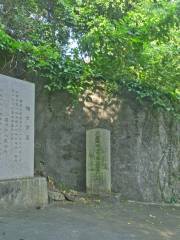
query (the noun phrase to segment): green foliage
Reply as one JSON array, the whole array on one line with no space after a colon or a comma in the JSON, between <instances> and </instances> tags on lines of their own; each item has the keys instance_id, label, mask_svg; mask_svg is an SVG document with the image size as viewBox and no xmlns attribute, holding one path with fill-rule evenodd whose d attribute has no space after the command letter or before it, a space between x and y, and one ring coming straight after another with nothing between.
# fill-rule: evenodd
<instances>
[{"instance_id":1,"label":"green foliage","mask_svg":"<svg viewBox=\"0 0 180 240\"><path fill-rule=\"evenodd\" d=\"M17 41L13 39L8 35L1 29L0 30L0 47L1 51L3 50L8 52L8 51L12 53L17 51L20 47L20 45Z\"/></svg>"},{"instance_id":2,"label":"green foliage","mask_svg":"<svg viewBox=\"0 0 180 240\"><path fill-rule=\"evenodd\" d=\"M96 81L102 81L110 92L118 92L123 88L135 94L139 100L148 100L152 102L154 106L161 107L176 114L179 112L178 108L180 97L180 53L180 42L179 38L180 32L179 28L180 4L178 1L157 0L85 0L81 1L65 0L55 0L51 1L35 0L26 1L18 0L13 1L7 0L3 0L0 19L2 24L0 30L0 52L2 56L14 56L24 65L27 70L32 71L47 79L47 83L45 87L50 91L54 91L64 89L76 96L87 88L91 87ZM77 46L73 49L69 50L69 40L77 42ZM91 62L86 64L83 59L87 55ZM3 66L2 59L1 66Z\"/></svg>"},{"instance_id":3,"label":"green foliage","mask_svg":"<svg viewBox=\"0 0 180 240\"><path fill-rule=\"evenodd\" d=\"M5 31L17 40L29 40L35 45L42 43L47 43L51 45L60 45L64 44L69 36L69 29L73 24L73 19L71 15L71 10L65 2L60 0L46 0L48 1L40 0L0 0L1 5L0 14L0 19L5 27Z\"/></svg>"},{"instance_id":4,"label":"green foliage","mask_svg":"<svg viewBox=\"0 0 180 240\"><path fill-rule=\"evenodd\" d=\"M110 17L105 14L98 15L94 15L90 22L86 22L88 31L85 30L80 40L81 42L82 52L86 52L91 58L91 65L108 83L108 85L116 86L117 90L122 86L135 93L139 99L150 99L154 105L160 106L169 111L174 111L174 107L180 101L180 87L179 50L179 19L178 4L174 2L169 2L164 0L154 2L149 0L130 5L130 10L123 16L115 19ZM84 5L80 11L86 14L87 5ZM93 1L93 8L95 3L102 1ZM111 1L103 1L105 3Z\"/></svg>"},{"instance_id":5,"label":"green foliage","mask_svg":"<svg viewBox=\"0 0 180 240\"><path fill-rule=\"evenodd\" d=\"M31 42L16 41L8 35L0 28L0 33L1 41L0 48L1 52L5 50L4 54L8 54L9 51L12 55L16 55L21 54L21 60L25 65L27 70L29 70L42 77L47 79L47 83L44 87L49 91L54 91L63 89L76 96L81 92L82 92L86 85L91 85L87 80L89 73L89 66L85 64L82 60L78 58L77 54L74 54L73 59L69 56L64 57L61 53L59 49L51 46L47 44L42 44L38 46L34 46Z\"/></svg>"}]
</instances>

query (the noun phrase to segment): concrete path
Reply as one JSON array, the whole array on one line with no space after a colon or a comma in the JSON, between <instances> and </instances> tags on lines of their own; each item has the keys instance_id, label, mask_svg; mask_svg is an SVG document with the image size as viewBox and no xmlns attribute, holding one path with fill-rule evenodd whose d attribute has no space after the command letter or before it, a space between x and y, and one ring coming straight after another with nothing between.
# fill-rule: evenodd
<instances>
[{"instance_id":1,"label":"concrete path","mask_svg":"<svg viewBox=\"0 0 180 240\"><path fill-rule=\"evenodd\" d=\"M68 202L57 205L52 205L44 209L18 210L4 210L0 209L0 240L162 240L180 240L180 208L156 206L125 202L115 203L110 202L96 203L71 203Z\"/></svg>"}]
</instances>

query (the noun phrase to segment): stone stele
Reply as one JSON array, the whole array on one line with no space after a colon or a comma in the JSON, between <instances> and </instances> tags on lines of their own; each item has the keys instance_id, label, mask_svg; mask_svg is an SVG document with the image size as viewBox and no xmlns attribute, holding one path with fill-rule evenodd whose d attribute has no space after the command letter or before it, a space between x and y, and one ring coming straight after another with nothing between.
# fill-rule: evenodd
<instances>
[{"instance_id":1,"label":"stone stele","mask_svg":"<svg viewBox=\"0 0 180 240\"><path fill-rule=\"evenodd\" d=\"M35 91L34 84L6 76L0 74L0 179L10 179L26 177L32 177L34 174L34 101Z\"/></svg>"},{"instance_id":2,"label":"stone stele","mask_svg":"<svg viewBox=\"0 0 180 240\"><path fill-rule=\"evenodd\" d=\"M95 129L87 130L86 135L86 184L87 192L94 194L98 194L109 193L111 192L111 172L110 151L110 131L105 129L97 128Z\"/></svg>"}]
</instances>

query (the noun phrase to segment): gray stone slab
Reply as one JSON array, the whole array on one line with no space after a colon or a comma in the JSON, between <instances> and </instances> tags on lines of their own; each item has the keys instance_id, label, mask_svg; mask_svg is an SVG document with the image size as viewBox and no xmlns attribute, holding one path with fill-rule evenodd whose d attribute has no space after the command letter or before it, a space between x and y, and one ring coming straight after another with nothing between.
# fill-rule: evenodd
<instances>
[{"instance_id":1,"label":"gray stone slab","mask_svg":"<svg viewBox=\"0 0 180 240\"><path fill-rule=\"evenodd\" d=\"M26 177L32 177L34 174L34 101L35 93L34 84L28 82L5 76L0 74L0 179L8 179Z\"/></svg>"},{"instance_id":2,"label":"gray stone slab","mask_svg":"<svg viewBox=\"0 0 180 240\"><path fill-rule=\"evenodd\" d=\"M34 177L32 178L23 178L19 179L9 180L0 181L0 207L8 207L6 208L13 207L42 207L47 205L48 203L47 182L45 178L41 177Z\"/></svg>"},{"instance_id":3,"label":"gray stone slab","mask_svg":"<svg viewBox=\"0 0 180 240\"><path fill-rule=\"evenodd\" d=\"M111 192L111 172L110 151L110 131L105 129L97 128L95 129L87 130L86 135L86 184L87 192L96 194L103 193L107 193Z\"/></svg>"}]
</instances>

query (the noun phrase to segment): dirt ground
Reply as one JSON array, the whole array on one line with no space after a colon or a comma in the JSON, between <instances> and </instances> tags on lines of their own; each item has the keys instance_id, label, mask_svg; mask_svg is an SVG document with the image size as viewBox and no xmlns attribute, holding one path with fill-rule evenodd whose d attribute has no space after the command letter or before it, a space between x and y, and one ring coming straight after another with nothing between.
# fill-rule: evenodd
<instances>
[{"instance_id":1,"label":"dirt ground","mask_svg":"<svg viewBox=\"0 0 180 240\"><path fill-rule=\"evenodd\" d=\"M180 207L157 205L151 205L132 202L109 202L95 201L86 203L78 202L63 202L56 204L52 204L43 209L14 210L10 209L0 209L0 240L162 240L180 240Z\"/></svg>"}]
</instances>

